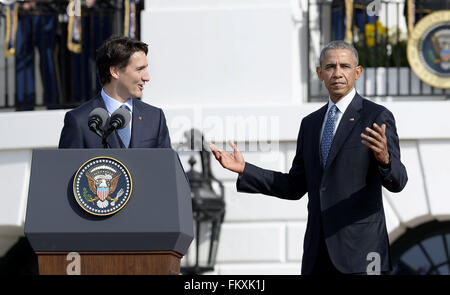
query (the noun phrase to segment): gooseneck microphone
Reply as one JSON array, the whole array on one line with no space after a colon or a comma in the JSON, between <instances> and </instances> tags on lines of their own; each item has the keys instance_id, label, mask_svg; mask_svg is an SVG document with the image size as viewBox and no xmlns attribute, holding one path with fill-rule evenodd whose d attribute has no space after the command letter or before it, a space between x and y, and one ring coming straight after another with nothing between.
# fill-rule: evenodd
<instances>
[{"instance_id":1,"label":"gooseneck microphone","mask_svg":"<svg viewBox=\"0 0 450 295\"><path fill-rule=\"evenodd\" d=\"M116 130L121 129L127 126L131 120L131 114L129 110L122 108L117 109L111 116L110 119L108 112L103 108L96 108L90 112L88 122L88 126L90 130L102 138L102 143L105 149L110 147L107 140L110 134ZM103 129L107 123L109 118L109 128L105 131Z\"/></svg>"},{"instance_id":2,"label":"gooseneck microphone","mask_svg":"<svg viewBox=\"0 0 450 295\"><path fill-rule=\"evenodd\" d=\"M96 108L90 112L88 122L89 129L96 134L101 137L103 137L103 132L102 130L106 123L109 117L108 113L105 109L101 108Z\"/></svg>"},{"instance_id":3,"label":"gooseneck microphone","mask_svg":"<svg viewBox=\"0 0 450 295\"><path fill-rule=\"evenodd\" d=\"M111 117L109 121L109 127L107 131L103 133L102 141L105 148L109 148L108 147L107 139L110 134L116 130L121 129L127 126L131 120L131 114L129 110L122 108L118 108L111 116Z\"/></svg>"},{"instance_id":4,"label":"gooseneck microphone","mask_svg":"<svg viewBox=\"0 0 450 295\"><path fill-rule=\"evenodd\" d=\"M111 133L115 130L125 128L123 127L127 126L131 119L131 115L130 111L124 108L118 108L111 116L110 122L109 124L110 126L107 132Z\"/></svg>"}]
</instances>

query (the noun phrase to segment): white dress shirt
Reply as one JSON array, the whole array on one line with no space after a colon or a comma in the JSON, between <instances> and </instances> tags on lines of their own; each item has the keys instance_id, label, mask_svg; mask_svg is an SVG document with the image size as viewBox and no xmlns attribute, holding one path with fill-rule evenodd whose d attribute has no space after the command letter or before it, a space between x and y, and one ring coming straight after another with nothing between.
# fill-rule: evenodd
<instances>
[{"instance_id":1,"label":"white dress shirt","mask_svg":"<svg viewBox=\"0 0 450 295\"><path fill-rule=\"evenodd\" d=\"M115 111L122 106L122 103L115 99L114 99L107 94L102 87L101 95L103 99L106 106L107 110L110 115ZM124 104L128 106L131 112L133 111L133 108L132 99L128 99Z\"/></svg>"}]
</instances>

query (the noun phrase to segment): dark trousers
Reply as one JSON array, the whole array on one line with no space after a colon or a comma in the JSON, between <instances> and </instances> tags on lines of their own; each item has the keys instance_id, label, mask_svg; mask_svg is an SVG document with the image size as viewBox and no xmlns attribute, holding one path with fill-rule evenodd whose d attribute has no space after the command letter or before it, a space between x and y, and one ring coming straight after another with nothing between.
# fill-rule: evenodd
<instances>
[{"instance_id":1,"label":"dark trousers","mask_svg":"<svg viewBox=\"0 0 450 295\"><path fill-rule=\"evenodd\" d=\"M40 63L39 67L42 79L44 94L44 104L51 108L58 106L59 102L59 93L57 85L56 72L56 66L54 62L53 55L56 43L56 39L55 30L57 21L57 17L52 15L19 15L18 28L16 38L16 94L17 98L16 105L17 110L32 110L35 103L35 99L34 60L34 50L35 46L39 49L40 59Z\"/></svg>"},{"instance_id":2,"label":"dark trousers","mask_svg":"<svg viewBox=\"0 0 450 295\"><path fill-rule=\"evenodd\" d=\"M70 52L71 64L72 69L69 74L73 76L68 80L69 84L67 90L66 97L69 97L71 102L79 102L86 101L101 91L101 86L97 78L95 66L96 49L102 44L102 42L112 35L112 28L111 17L107 15L103 15L102 17L96 16L88 16L82 18L82 52L79 54Z\"/></svg>"}]
</instances>

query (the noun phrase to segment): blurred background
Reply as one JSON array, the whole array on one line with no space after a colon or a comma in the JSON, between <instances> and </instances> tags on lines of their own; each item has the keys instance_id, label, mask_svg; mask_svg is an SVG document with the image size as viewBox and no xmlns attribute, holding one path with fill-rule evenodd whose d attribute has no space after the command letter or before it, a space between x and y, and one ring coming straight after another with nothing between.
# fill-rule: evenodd
<instances>
[{"instance_id":1,"label":"blurred background","mask_svg":"<svg viewBox=\"0 0 450 295\"><path fill-rule=\"evenodd\" d=\"M401 193L395 195L383 189L383 198L392 253L393 274L450 274L450 197L447 183L450 179L450 16L450 0L188 0L151 0L21 1L1 0L0 8L0 273L19 274L37 274L36 257L23 235L32 153L33 149L57 148L65 112L95 96L101 89L95 71L95 51L102 41L113 35L127 35L149 43L149 63L150 81L146 86L142 100L164 110L174 149L178 151L191 183L195 223L195 239L182 262L182 273L231 274L300 274L303 240L307 217L307 195L298 201L287 201L265 196L236 193L236 175L221 168L207 150L207 143L211 141L228 150L227 141L235 141L247 161L262 167L285 172L289 171L295 152L297 136L302 118L321 107L328 99L326 89L320 84L315 72L321 48L331 40L346 40L356 46L364 73L355 86L360 95L389 107L396 119L403 161L408 171L409 182ZM440 18L425 18L441 11ZM416 60L412 52L419 52Z\"/></svg>"}]
</instances>

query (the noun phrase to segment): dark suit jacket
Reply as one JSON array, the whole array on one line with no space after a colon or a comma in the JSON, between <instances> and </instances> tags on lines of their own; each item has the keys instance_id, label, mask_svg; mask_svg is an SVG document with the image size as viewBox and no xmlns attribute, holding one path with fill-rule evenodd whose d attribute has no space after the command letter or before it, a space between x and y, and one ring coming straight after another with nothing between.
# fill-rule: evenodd
<instances>
[{"instance_id":1,"label":"dark suit jacket","mask_svg":"<svg viewBox=\"0 0 450 295\"><path fill-rule=\"evenodd\" d=\"M370 262L366 256L371 252L377 252L380 256L381 271L387 271L391 269L389 250L389 245L382 199L382 186L393 192L400 192L408 182L406 170L400 159L399 141L396 131L395 121L391 112L384 107L367 100L356 94L351 103L343 115L335 135L328 157L326 167L322 168L320 157L320 136L322 124L327 110L327 104L302 120L298 137L296 153L289 174L267 170L246 163L244 171L237 179L237 191L252 193L260 193L286 199L298 199L308 192L308 219L304 242L304 248L302 264L302 274L307 274L311 272L316 259L319 242L320 226L322 225L326 244L331 260L337 269L344 273L365 273ZM391 162L388 169L380 167L371 150L362 144L360 134L364 132L366 127L370 127L375 122L379 125L386 123L386 133Z\"/></svg>"},{"instance_id":2,"label":"dark suit jacket","mask_svg":"<svg viewBox=\"0 0 450 295\"><path fill-rule=\"evenodd\" d=\"M130 148L171 148L170 138L163 110L147 104L137 99L133 99L132 125L130 145ZM96 108L101 107L106 109L105 103L99 93L97 96L80 106L66 113L59 143L59 148L103 148L102 141L98 135L89 130L88 123L88 118L91 111ZM117 132L113 132L108 138L108 142L112 148L121 148L123 145Z\"/></svg>"}]
</instances>

